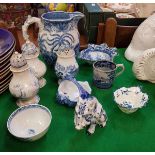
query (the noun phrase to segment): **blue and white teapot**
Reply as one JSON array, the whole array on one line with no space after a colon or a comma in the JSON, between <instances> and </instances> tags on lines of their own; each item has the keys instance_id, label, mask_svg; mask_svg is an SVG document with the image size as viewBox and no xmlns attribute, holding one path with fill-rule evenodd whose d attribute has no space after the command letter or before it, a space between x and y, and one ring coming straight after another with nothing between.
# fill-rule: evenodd
<instances>
[{"instance_id":1,"label":"blue and white teapot","mask_svg":"<svg viewBox=\"0 0 155 155\"><path fill-rule=\"evenodd\" d=\"M62 46L62 45L67 47L71 46L73 47L76 54L78 54L79 50L79 34L77 26L79 20L84 16L83 14L79 12L75 12L71 13L60 11L52 11L54 12L49 12L42 14L41 19L39 18L28 16L28 17L23 26L22 25L23 36L26 41L29 39L29 35L27 34L27 30L30 24L37 23L39 27L38 44L39 42L40 50L45 60L50 64L54 64L56 60L56 54L60 46Z\"/></svg>"}]
</instances>

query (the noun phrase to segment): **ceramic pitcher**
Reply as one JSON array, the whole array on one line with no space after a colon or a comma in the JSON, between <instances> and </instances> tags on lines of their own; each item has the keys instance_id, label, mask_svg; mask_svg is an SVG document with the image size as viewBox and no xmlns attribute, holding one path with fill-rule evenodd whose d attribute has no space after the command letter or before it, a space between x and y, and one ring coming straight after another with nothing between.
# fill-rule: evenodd
<instances>
[{"instance_id":1,"label":"ceramic pitcher","mask_svg":"<svg viewBox=\"0 0 155 155\"><path fill-rule=\"evenodd\" d=\"M27 34L27 30L30 24L37 23L39 27L38 44L39 42L40 49L43 56L45 60L46 61L50 64L54 64L56 60L56 53L61 45L66 46L73 46L76 54L79 52L79 34L77 26L79 19L80 19L85 16L83 14L79 12L75 12L71 13L60 11L52 11L54 12L50 12L42 14L41 19L39 18L29 16L22 27L23 35L24 39L27 40L29 39L29 35Z\"/></svg>"},{"instance_id":2,"label":"ceramic pitcher","mask_svg":"<svg viewBox=\"0 0 155 155\"><path fill-rule=\"evenodd\" d=\"M59 79L63 79L67 77L75 77L78 72L79 67L75 57L75 53L73 49L69 48L67 48L65 49L59 50L57 53L57 59L55 67L55 70L56 74Z\"/></svg>"}]
</instances>

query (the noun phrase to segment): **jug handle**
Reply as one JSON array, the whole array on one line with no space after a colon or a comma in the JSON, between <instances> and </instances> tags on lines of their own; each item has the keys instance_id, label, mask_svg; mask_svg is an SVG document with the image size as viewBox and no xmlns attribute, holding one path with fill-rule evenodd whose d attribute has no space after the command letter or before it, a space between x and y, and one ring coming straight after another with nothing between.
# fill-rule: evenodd
<instances>
[{"instance_id":1,"label":"jug handle","mask_svg":"<svg viewBox=\"0 0 155 155\"><path fill-rule=\"evenodd\" d=\"M24 39L27 41L29 40L29 36L27 32L29 26L34 23L37 23L39 27L39 32L41 32L42 31L44 26L43 25L40 18L34 17L33 17L30 15L28 15L28 17L23 26L22 27L22 31Z\"/></svg>"}]
</instances>

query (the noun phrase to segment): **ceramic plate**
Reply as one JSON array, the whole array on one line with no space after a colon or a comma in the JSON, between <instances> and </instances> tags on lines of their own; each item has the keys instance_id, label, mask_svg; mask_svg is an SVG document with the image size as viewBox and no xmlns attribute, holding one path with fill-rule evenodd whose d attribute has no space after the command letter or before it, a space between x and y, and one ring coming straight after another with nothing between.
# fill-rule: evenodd
<instances>
[{"instance_id":1,"label":"ceramic plate","mask_svg":"<svg viewBox=\"0 0 155 155\"><path fill-rule=\"evenodd\" d=\"M92 64L93 63L96 61L105 60L109 61L113 61L113 59L117 54L117 49L115 48L110 48L106 45L108 44L94 45L96 44L88 44L88 48L81 51L79 55L79 58L84 60Z\"/></svg>"},{"instance_id":2,"label":"ceramic plate","mask_svg":"<svg viewBox=\"0 0 155 155\"><path fill-rule=\"evenodd\" d=\"M44 106L36 104L31 105L25 106L24 106L14 111L10 116L7 122L7 127L10 133L17 138L24 140L33 141L38 139L42 137L47 131L50 125L52 118L51 112Z\"/></svg>"},{"instance_id":3,"label":"ceramic plate","mask_svg":"<svg viewBox=\"0 0 155 155\"><path fill-rule=\"evenodd\" d=\"M13 44L13 46L2 56L4 57L0 57L0 64L3 64L6 60L10 59L10 58L12 54L15 50L15 44Z\"/></svg>"},{"instance_id":4,"label":"ceramic plate","mask_svg":"<svg viewBox=\"0 0 155 155\"><path fill-rule=\"evenodd\" d=\"M12 33L7 30L3 29L0 28L0 56L1 56L7 52L14 43L14 39L15 40L12 34Z\"/></svg>"},{"instance_id":5,"label":"ceramic plate","mask_svg":"<svg viewBox=\"0 0 155 155\"><path fill-rule=\"evenodd\" d=\"M8 70L11 64L10 65L10 60L9 60L6 62L1 66L3 68L0 68L0 74L2 74L7 70Z\"/></svg>"},{"instance_id":6,"label":"ceramic plate","mask_svg":"<svg viewBox=\"0 0 155 155\"><path fill-rule=\"evenodd\" d=\"M116 17L119 18L135 18L135 17L129 14L125 13L120 13L116 14Z\"/></svg>"}]
</instances>

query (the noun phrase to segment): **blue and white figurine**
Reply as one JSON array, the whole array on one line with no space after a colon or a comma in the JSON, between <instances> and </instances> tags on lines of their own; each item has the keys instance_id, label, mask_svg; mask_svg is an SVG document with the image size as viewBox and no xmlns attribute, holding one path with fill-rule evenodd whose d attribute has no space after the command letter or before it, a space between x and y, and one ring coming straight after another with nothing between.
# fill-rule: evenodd
<instances>
[{"instance_id":1,"label":"blue and white figurine","mask_svg":"<svg viewBox=\"0 0 155 155\"><path fill-rule=\"evenodd\" d=\"M79 68L79 66L77 62L75 57L75 53L73 49L69 48L63 48L65 49L60 49L57 53L57 60L55 66L55 70L56 74L59 79L63 79L65 78L70 77L74 78L78 72Z\"/></svg>"},{"instance_id":2,"label":"blue and white figurine","mask_svg":"<svg viewBox=\"0 0 155 155\"><path fill-rule=\"evenodd\" d=\"M101 126L99 127L105 127L107 120L107 116L105 111L102 107L102 106L96 98L92 96L89 95L85 96L87 95L79 97L79 99L75 108L74 122L75 126L76 129L79 130L83 129L83 128L88 126L87 132L89 133L87 134L92 134L96 131L95 130L97 124Z\"/></svg>"},{"instance_id":3,"label":"blue and white figurine","mask_svg":"<svg viewBox=\"0 0 155 155\"><path fill-rule=\"evenodd\" d=\"M108 45L104 43L104 44L97 45L93 44L88 44L88 48L81 51L79 55L79 58L86 61L91 64L96 61L102 60L113 61L114 58L117 54L117 49L115 48L111 48L107 46Z\"/></svg>"},{"instance_id":4,"label":"blue and white figurine","mask_svg":"<svg viewBox=\"0 0 155 155\"><path fill-rule=\"evenodd\" d=\"M67 78L61 82L58 88L58 91L56 96L58 103L63 105L67 105L71 107L73 107L77 104L79 96L80 96L81 92L88 92L86 93L91 94L91 89L88 82L86 80L85 82L79 81L74 80L76 79L71 78Z\"/></svg>"},{"instance_id":5,"label":"blue and white figurine","mask_svg":"<svg viewBox=\"0 0 155 155\"><path fill-rule=\"evenodd\" d=\"M56 54L60 46L64 45L65 46L73 46L75 53L78 54L80 45L79 44L79 34L77 26L79 20L84 17L84 16L85 15L80 12L72 12L74 13L59 11L51 11L53 12L49 12L42 14L41 19L39 18L28 16L28 17L24 24L22 28L24 40L28 40L29 36L27 33L28 26L34 23L37 23L39 27L39 33L38 40L41 52L46 61L50 64L54 64L56 60ZM41 20L42 18L42 22Z\"/></svg>"}]
</instances>

